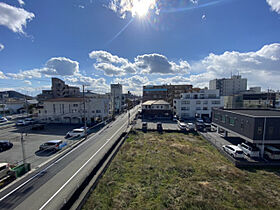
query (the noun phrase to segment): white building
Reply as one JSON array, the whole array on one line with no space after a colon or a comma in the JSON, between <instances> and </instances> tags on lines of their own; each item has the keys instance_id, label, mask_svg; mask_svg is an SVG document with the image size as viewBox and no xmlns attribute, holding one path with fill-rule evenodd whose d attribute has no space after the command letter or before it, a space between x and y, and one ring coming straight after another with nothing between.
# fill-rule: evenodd
<instances>
[{"instance_id":1,"label":"white building","mask_svg":"<svg viewBox=\"0 0 280 210\"><path fill-rule=\"evenodd\" d=\"M220 95L223 96L228 96L240 93L247 90L247 79L245 78L241 78L241 75L234 75L230 77L232 78L226 78L210 80L209 85L209 89L219 89L220 91Z\"/></svg>"},{"instance_id":2,"label":"white building","mask_svg":"<svg viewBox=\"0 0 280 210\"><path fill-rule=\"evenodd\" d=\"M173 102L173 110L177 116L177 117L185 119L187 118L200 117L211 117L212 109L212 108L219 107L223 107L224 104L223 97L220 96L219 91L220 90L211 90L203 89L198 92L182 93L180 99L174 99Z\"/></svg>"},{"instance_id":3,"label":"white building","mask_svg":"<svg viewBox=\"0 0 280 210\"><path fill-rule=\"evenodd\" d=\"M84 119L84 107L83 98L79 97L74 98L57 98L45 100L43 103L43 108L39 110L38 115L39 119L44 122L53 123L61 123L80 124L84 122L83 117ZM87 123L92 123L98 120L103 120L109 117L110 102L110 98L108 97L97 95L93 97L85 97L85 114Z\"/></svg>"},{"instance_id":4,"label":"white building","mask_svg":"<svg viewBox=\"0 0 280 210\"><path fill-rule=\"evenodd\" d=\"M111 102L112 108L111 108L113 113L118 113L122 111L122 85L120 84L111 84Z\"/></svg>"}]
</instances>

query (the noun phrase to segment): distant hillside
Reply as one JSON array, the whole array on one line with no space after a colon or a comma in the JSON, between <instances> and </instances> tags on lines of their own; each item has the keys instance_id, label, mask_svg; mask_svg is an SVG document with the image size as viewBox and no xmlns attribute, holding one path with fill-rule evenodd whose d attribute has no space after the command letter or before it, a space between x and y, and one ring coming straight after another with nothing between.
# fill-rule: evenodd
<instances>
[{"instance_id":1,"label":"distant hillside","mask_svg":"<svg viewBox=\"0 0 280 210\"><path fill-rule=\"evenodd\" d=\"M16 91L1 91L0 94L0 98L2 98L2 96L8 94L8 98L25 98L26 96L26 99L33 99L33 97L25 95Z\"/></svg>"}]
</instances>

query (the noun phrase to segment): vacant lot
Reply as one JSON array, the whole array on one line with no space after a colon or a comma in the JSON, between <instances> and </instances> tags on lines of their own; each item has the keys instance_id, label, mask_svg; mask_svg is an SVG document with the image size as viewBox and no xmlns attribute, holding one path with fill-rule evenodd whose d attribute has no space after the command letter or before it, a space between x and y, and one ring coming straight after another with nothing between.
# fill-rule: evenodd
<instances>
[{"instance_id":1,"label":"vacant lot","mask_svg":"<svg viewBox=\"0 0 280 210\"><path fill-rule=\"evenodd\" d=\"M212 146L199 136L195 136L191 134L168 133L160 134L154 132L146 133L138 132L130 135L115 158L86 203L83 208L86 209L187 209L191 208L196 209L262 209L266 208L271 209L279 209L280 203L280 170L275 169L265 170L257 169L243 170L236 168L228 161Z\"/></svg>"}]
</instances>

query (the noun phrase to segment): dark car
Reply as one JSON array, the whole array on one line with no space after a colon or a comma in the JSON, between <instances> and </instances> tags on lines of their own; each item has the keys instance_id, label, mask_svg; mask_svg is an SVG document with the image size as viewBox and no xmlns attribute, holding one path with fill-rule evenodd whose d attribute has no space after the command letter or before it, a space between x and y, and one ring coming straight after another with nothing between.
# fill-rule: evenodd
<instances>
[{"instance_id":1,"label":"dark car","mask_svg":"<svg viewBox=\"0 0 280 210\"><path fill-rule=\"evenodd\" d=\"M162 132L163 130L162 124L163 123L159 122L157 124L157 130L158 132Z\"/></svg>"},{"instance_id":2,"label":"dark car","mask_svg":"<svg viewBox=\"0 0 280 210\"><path fill-rule=\"evenodd\" d=\"M0 152L7 150L13 147L13 145L10 141L6 140L0 140Z\"/></svg>"},{"instance_id":3,"label":"dark car","mask_svg":"<svg viewBox=\"0 0 280 210\"><path fill-rule=\"evenodd\" d=\"M195 123L196 131L204 132L206 129L206 127L204 123L198 121Z\"/></svg>"},{"instance_id":4,"label":"dark car","mask_svg":"<svg viewBox=\"0 0 280 210\"><path fill-rule=\"evenodd\" d=\"M142 125L142 130L143 132L147 132L148 125L147 122L143 122Z\"/></svg>"}]
</instances>

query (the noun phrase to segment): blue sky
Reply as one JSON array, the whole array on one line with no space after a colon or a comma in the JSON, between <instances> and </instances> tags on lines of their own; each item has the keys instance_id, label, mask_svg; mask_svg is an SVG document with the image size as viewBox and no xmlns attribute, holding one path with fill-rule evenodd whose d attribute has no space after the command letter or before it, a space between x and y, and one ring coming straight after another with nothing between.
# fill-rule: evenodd
<instances>
[{"instance_id":1,"label":"blue sky","mask_svg":"<svg viewBox=\"0 0 280 210\"><path fill-rule=\"evenodd\" d=\"M0 90L12 89L34 95L50 87L50 77L54 76L64 79L68 84L79 85L86 84L88 89L98 92L108 92L110 83L117 82L124 84L124 89L140 94L143 85L152 84L192 84L197 87L207 87L210 79L225 77L239 73L248 79L248 86L260 86L264 89L272 88L278 91L280 78L280 0L274 0L58 0L27 0L6 0L0 2Z\"/></svg>"}]
</instances>

